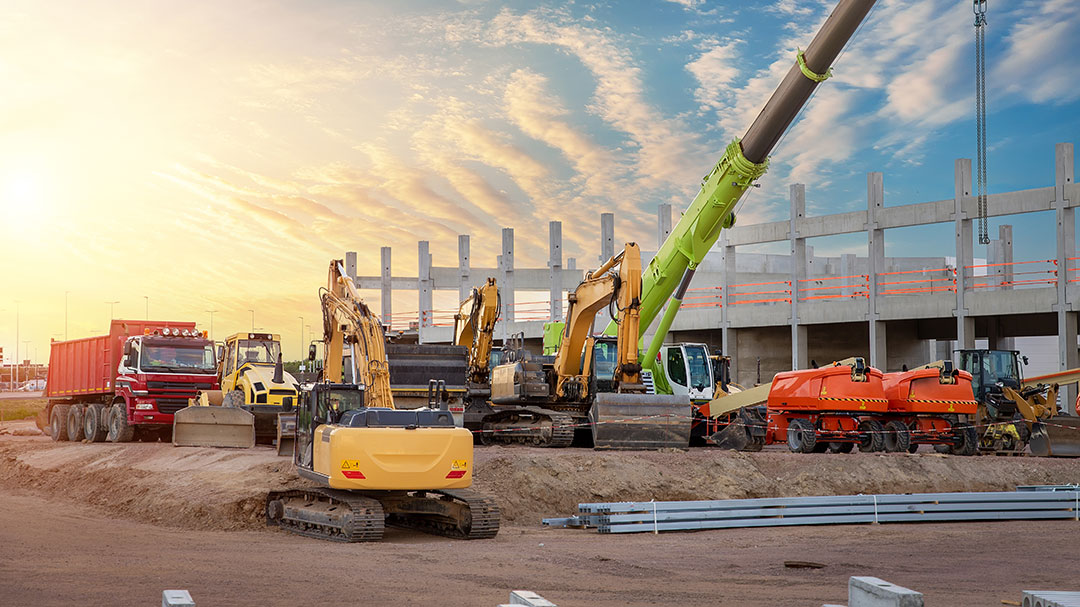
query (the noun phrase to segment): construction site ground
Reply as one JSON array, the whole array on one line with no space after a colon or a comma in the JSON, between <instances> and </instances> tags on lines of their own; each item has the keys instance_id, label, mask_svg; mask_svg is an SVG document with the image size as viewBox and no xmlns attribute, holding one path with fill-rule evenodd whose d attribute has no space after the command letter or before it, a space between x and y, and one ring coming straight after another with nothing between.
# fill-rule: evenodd
<instances>
[{"instance_id":1,"label":"construction site ground","mask_svg":"<svg viewBox=\"0 0 1080 607\"><path fill-rule=\"evenodd\" d=\"M1023 588L1061 588L1062 580L1073 580L1080 523L1071 521L793 527L634 535L601 535L592 530L543 528L540 518L572 515L580 501L671 500L901 492L1009 490L1020 484L1080 483L1080 461L1017 457L965 457L937 455L925 447L919 454L792 454L776 447L754 454L704 448L687 451L623 452L515 447L477 447L474 487L495 497L503 512L503 527L495 540L464 542L391 528L379 544L338 544L293 536L263 525L263 502L266 491L299 484L290 462L267 447L245 450L178 448L162 443L99 444L52 442L28 420L0 423L0 605L155 604L164 588L188 588L200 605L296 605L316 600L325 605L499 605L513 589L530 589L561 605L818 605L845 601L848 576L872 575L924 592L929 605L986 604L1018 599ZM824 564L821 569L792 569L783 564L791 559Z\"/></svg>"}]
</instances>

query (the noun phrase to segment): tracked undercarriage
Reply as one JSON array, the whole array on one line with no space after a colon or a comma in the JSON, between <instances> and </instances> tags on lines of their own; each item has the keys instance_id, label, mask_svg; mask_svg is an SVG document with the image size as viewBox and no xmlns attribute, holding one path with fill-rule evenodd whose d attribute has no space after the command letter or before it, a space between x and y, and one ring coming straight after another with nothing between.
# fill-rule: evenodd
<instances>
[{"instance_id":1,"label":"tracked undercarriage","mask_svg":"<svg viewBox=\"0 0 1080 607\"><path fill-rule=\"evenodd\" d=\"M350 491L321 488L307 488L272 492L268 495L266 505L267 524L307 537L343 542L371 542L381 540L386 525L416 529L430 534L459 539L484 539L494 537L499 529L500 514L495 502L471 490L364 491Z\"/></svg>"},{"instance_id":2,"label":"tracked undercarriage","mask_svg":"<svg viewBox=\"0 0 1080 607\"><path fill-rule=\"evenodd\" d=\"M540 407L530 406L501 411L484 417L480 437L481 444L500 444L519 443L536 446L561 448L570 446L574 438L574 419L568 414Z\"/></svg>"}]
</instances>

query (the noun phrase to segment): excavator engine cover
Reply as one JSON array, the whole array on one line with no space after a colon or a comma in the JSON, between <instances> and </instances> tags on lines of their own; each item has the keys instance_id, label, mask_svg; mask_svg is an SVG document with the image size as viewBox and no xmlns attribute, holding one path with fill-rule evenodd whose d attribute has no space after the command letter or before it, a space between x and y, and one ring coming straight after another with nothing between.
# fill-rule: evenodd
<instances>
[{"instance_id":1,"label":"excavator engine cover","mask_svg":"<svg viewBox=\"0 0 1080 607\"><path fill-rule=\"evenodd\" d=\"M1033 423L1031 436L1028 445L1033 455L1045 457L1080 457L1080 420L1064 416L1056 416L1048 420Z\"/></svg>"},{"instance_id":2,"label":"excavator engine cover","mask_svg":"<svg viewBox=\"0 0 1080 607\"><path fill-rule=\"evenodd\" d=\"M637 449L688 448L691 430L691 404L687 395L624 394L600 392L596 394L589 415L595 448L632 450Z\"/></svg>"}]
</instances>

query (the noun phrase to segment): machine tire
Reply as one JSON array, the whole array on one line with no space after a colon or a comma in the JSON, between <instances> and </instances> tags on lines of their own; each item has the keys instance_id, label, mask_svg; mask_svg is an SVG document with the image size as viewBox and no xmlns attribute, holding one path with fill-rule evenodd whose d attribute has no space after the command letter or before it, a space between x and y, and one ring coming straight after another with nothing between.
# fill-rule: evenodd
<instances>
[{"instance_id":1,"label":"machine tire","mask_svg":"<svg viewBox=\"0 0 1080 607\"><path fill-rule=\"evenodd\" d=\"M797 453L813 453L817 443L816 436L816 431L814 427L808 420L797 418L789 422L787 431L788 435L787 441L790 451Z\"/></svg>"},{"instance_id":2,"label":"machine tire","mask_svg":"<svg viewBox=\"0 0 1080 607\"><path fill-rule=\"evenodd\" d=\"M911 444L911 437L906 425L898 421L894 420L885 424L884 428L885 432L883 436L884 444L884 450L887 452L907 452Z\"/></svg>"},{"instance_id":3,"label":"machine tire","mask_svg":"<svg viewBox=\"0 0 1080 607\"><path fill-rule=\"evenodd\" d=\"M83 415L84 407L79 405L73 405L68 409L67 422L67 430L68 440L78 442L82 441L84 437L83 422Z\"/></svg>"},{"instance_id":4,"label":"machine tire","mask_svg":"<svg viewBox=\"0 0 1080 607\"><path fill-rule=\"evenodd\" d=\"M106 410L104 405L95 403L87 406L84 411L83 420L83 429L85 438L92 442L100 442L104 441L107 435L107 430L102 422L102 417Z\"/></svg>"},{"instance_id":5,"label":"machine tire","mask_svg":"<svg viewBox=\"0 0 1080 607\"><path fill-rule=\"evenodd\" d=\"M52 440L58 442L68 440L67 429L67 417L69 405L54 405L50 414L50 433Z\"/></svg>"},{"instance_id":6,"label":"machine tire","mask_svg":"<svg viewBox=\"0 0 1080 607\"><path fill-rule=\"evenodd\" d=\"M108 429L107 438L109 442L118 443L131 442L133 438L135 428L128 423L124 404L121 402L113 405L108 410Z\"/></svg>"},{"instance_id":7,"label":"machine tire","mask_svg":"<svg viewBox=\"0 0 1080 607\"><path fill-rule=\"evenodd\" d=\"M978 435L974 426L965 422L960 422L954 426L959 438L956 445L952 446L952 453L957 455L968 456L975 455L978 451Z\"/></svg>"},{"instance_id":8,"label":"machine tire","mask_svg":"<svg viewBox=\"0 0 1080 607\"><path fill-rule=\"evenodd\" d=\"M842 454L851 453L854 449L856 443L847 442L830 442L828 448L830 453L844 453Z\"/></svg>"},{"instance_id":9,"label":"machine tire","mask_svg":"<svg viewBox=\"0 0 1080 607\"><path fill-rule=\"evenodd\" d=\"M822 441L817 441L813 450L813 453L826 453L829 448L829 443Z\"/></svg>"},{"instance_id":10,"label":"machine tire","mask_svg":"<svg viewBox=\"0 0 1080 607\"><path fill-rule=\"evenodd\" d=\"M224 395L222 402L223 407L241 408L245 403L245 398L242 390L233 390Z\"/></svg>"},{"instance_id":11,"label":"machine tire","mask_svg":"<svg viewBox=\"0 0 1080 607\"><path fill-rule=\"evenodd\" d=\"M162 443L171 443L172 441L173 428L171 426L167 426L162 428L157 431L158 437Z\"/></svg>"},{"instance_id":12,"label":"machine tire","mask_svg":"<svg viewBox=\"0 0 1080 607\"><path fill-rule=\"evenodd\" d=\"M859 423L859 430L862 434L860 438L859 447L860 452L881 452L884 448L884 427L878 420L872 419L864 420Z\"/></svg>"},{"instance_id":13,"label":"machine tire","mask_svg":"<svg viewBox=\"0 0 1080 607\"><path fill-rule=\"evenodd\" d=\"M908 453L913 454L917 452L919 448L919 444L911 442L907 450Z\"/></svg>"}]
</instances>

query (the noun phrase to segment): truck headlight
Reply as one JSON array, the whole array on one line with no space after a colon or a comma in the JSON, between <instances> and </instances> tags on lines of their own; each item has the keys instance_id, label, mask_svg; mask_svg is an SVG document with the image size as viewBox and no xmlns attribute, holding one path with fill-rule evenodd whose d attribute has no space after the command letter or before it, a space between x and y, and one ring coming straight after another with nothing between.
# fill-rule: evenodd
<instances>
[{"instance_id":1,"label":"truck headlight","mask_svg":"<svg viewBox=\"0 0 1080 607\"><path fill-rule=\"evenodd\" d=\"M136 410L154 410L154 403L137 403L135 407Z\"/></svg>"}]
</instances>

